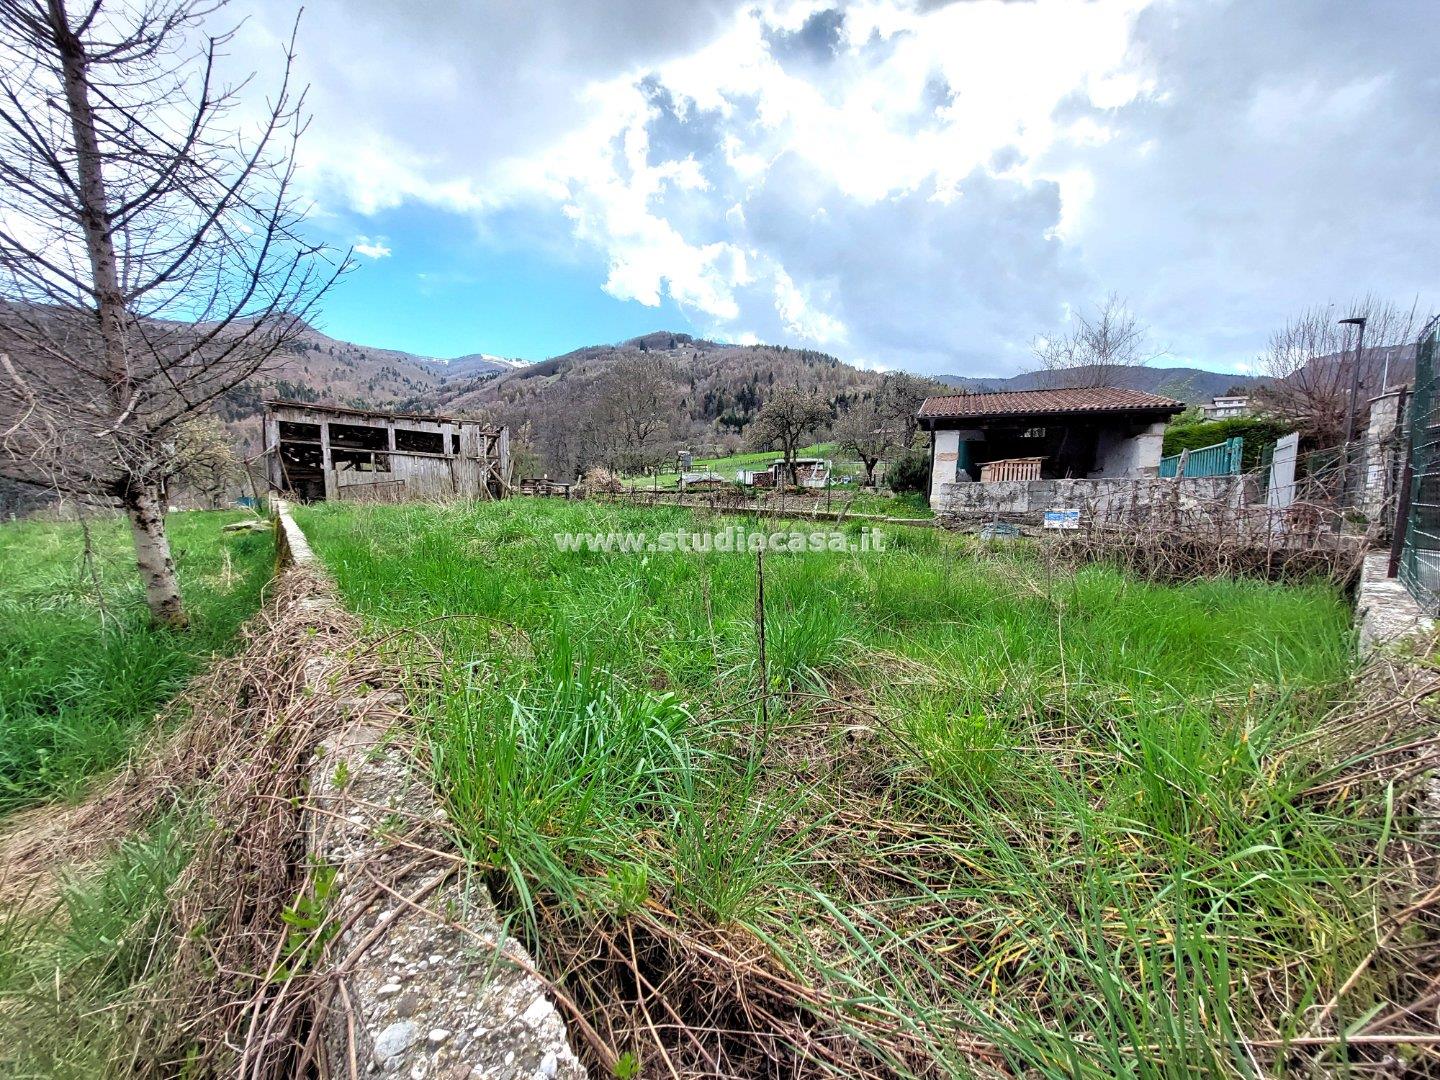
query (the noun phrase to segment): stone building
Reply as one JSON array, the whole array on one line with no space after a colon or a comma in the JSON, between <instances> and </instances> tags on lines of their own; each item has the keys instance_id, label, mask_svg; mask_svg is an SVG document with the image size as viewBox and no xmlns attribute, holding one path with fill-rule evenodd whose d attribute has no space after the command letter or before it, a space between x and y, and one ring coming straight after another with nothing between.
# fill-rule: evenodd
<instances>
[{"instance_id":1,"label":"stone building","mask_svg":"<svg viewBox=\"0 0 1440 1080\"><path fill-rule=\"evenodd\" d=\"M1153 477L1159 468L1165 425L1186 406L1174 399L1127 388L1089 387L948 395L927 398L919 412L920 427L932 433L930 504L937 507L951 486L981 481L981 475L1014 475L1023 466L1025 479L1038 480Z\"/></svg>"}]
</instances>

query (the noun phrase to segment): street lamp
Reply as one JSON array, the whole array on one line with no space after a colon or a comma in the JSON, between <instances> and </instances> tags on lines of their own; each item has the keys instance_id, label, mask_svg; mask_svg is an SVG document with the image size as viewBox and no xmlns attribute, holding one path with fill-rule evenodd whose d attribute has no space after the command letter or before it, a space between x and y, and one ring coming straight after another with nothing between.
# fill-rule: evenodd
<instances>
[{"instance_id":1,"label":"street lamp","mask_svg":"<svg viewBox=\"0 0 1440 1080\"><path fill-rule=\"evenodd\" d=\"M1353 439L1358 394L1359 390L1361 362L1367 317L1359 316L1339 320L1339 325L1355 325L1358 330L1354 355L1347 413L1345 441L1347 458L1348 461L1348 448Z\"/></svg>"},{"instance_id":2,"label":"street lamp","mask_svg":"<svg viewBox=\"0 0 1440 1080\"><path fill-rule=\"evenodd\" d=\"M1340 325L1355 325L1358 331L1352 369L1351 382L1347 412L1345 441L1343 455L1343 471L1341 479L1341 498L1343 502L1350 488L1352 456L1352 450L1364 337L1367 317L1359 316L1339 320Z\"/></svg>"}]
</instances>

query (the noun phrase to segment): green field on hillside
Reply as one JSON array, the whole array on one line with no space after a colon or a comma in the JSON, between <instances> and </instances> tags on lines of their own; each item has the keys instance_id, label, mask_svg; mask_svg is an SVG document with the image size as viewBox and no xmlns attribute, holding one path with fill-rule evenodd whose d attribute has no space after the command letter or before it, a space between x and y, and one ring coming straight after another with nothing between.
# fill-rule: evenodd
<instances>
[{"instance_id":1,"label":"green field on hillside","mask_svg":"<svg viewBox=\"0 0 1440 1080\"><path fill-rule=\"evenodd\" d=\"M0 712L0 813L41 799L74 794L91 775L119 764L160 708L256 608L275 559L272 539L264 534L221 535L220 526L247 516L237 512L186 512L168 517L172 549L193 625L183 632L150 627L127 524L118 516L100 518L89 524L95 551L93 566L86 562L80 524L26 521L0 526Z\"/></svg>"},{"instance_id":2,"label":"green field on hillside","mask_svg":"<svg viewBox=\"0 0 1440 1080\"><path fill-rule=\"evenodd\" d=\"M782 457L778 451L740 453L717 457L697 457L691 460L693 471L703 471L708 468L726 480L733 480L737 471L743 469L752 470L766 466ZM666 470L652 475L625 477L627 485L640 488L652 487L673 488L678 484L679 471ZM813 444L799 451L799 457L821 457L831 459L838 469L842 464L839 458L843 456L833 442Z\"/></svg>"},{"instance_id":3,"label":"green field on hillside","mask_svg":"<svg viewBox=\"0 0 1440 1080\"><path fill-rule=\"evenodd\" d=\"M582 965L593 943L664 924L666 937L769 958L848 1034L847 1055L899 1074L969 1075L980 1063L1040 1076L1253 1075L1256 1040L1301 1033L1306 1009L1328 999L1373 944L1383 874L1373 852L1394 827L1381 799L1336 803L1306 797L1328 772L1335 746L1315 736L1352 666L1349 609L1331 587L1211 580L1159 587L1099 565L1067 572L1026 544L995 550L943 531L891 529L885 551L767 553L764 564L766 655L756 645L756 561L752 555L559 551L555 534L712 528L683 510L514 499L475 507L316 505L297 514L349 603L381 628L414 626L445 663L420 665L415 690L435 778L462 847L523 926L547 928L530 943L574 996L597 1001L608 977ZM1359 978L1339 1007L1341 1028L1384 995L1379 979ZM723 998L725 979L690 996L674 970L654 1004ZM703 1054L736 1054L735 1071L761 1067L736 1040L713 1035ZM637 1020L634 1049L643 1075L663 1075ZM825 1060L824 1040L800 1049L783 1034L789 1053Z\"/></svg>"}]
</instances>

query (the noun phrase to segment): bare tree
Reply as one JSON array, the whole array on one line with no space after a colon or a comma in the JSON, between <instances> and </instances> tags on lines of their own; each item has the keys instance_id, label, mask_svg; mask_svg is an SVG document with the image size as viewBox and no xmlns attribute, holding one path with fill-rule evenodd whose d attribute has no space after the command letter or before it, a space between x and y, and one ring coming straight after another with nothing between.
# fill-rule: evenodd
<instances>
[{"instance_id":1,"label":"bare tree","mask_svg":"<svg viewBox=\"0 0 1440 1080\"><path fill-rule=\"evenodd\" d=\"M1124 298L1112 291L1090 314L1077 310L1073 312L1069 330L1057 337L1037 337L1032 344L1032 350L1040 365L1041 385L1046 388L1120 385L1129 371L1149 364L1165 353L1150 346L1150 330L1129 308Z\"/></svg>"},{"instance_id":2,"label":"bare tree","mask_svg":"<svg viewBox=\"0 0 1440 1080\"><path fill-rule=\"evenodd\" d=\"M218 417L211 415L186 419L175 426L173 446L167 448L170 465L170 492L178 487L201 500L210 508L217 508L240 487L245 477L244 466L235 451L233 441Z\"/></svg>"},{"instance_id":3,"label":"bare tree","mask_svg":"<svg viewBox=\"0 0 1440 1080\"><path fill-rule=\"evenodd\" d=\"M223 85L216 68L230 35L205 30L224 0L90 0L73 13L65 0L0 0L0 442L0 475L87 497L117 499L127 512L152 617L171 626L186 622L167 537L160 491L175 468L176 427L255 374L305 328L305 319L348 260L331 258L297 231L304 212L291 193L294 145L303 128L303 96L291 88L294 37L283 53L283 75L274 93L256 110L247 80Z\"/></svg>"},{"instance_id":4,"label":"bare tree","mask_svg":"<svg viewBox=\"0 0 1440 1080\"><path fill-rule=\"evenodd\" d=\"M854 403L838 421L833 434L840 449L855 453L865 467L866 473L865 484L871 487L874 483L874 470L879 461L897 446L897 430L873 398Z\"/></svg>"},{"instance_id":5,"label":"bare tree","mask_svg":"<svg viewBox=\"0 0 1440 1080\"><path fill-rule=\"evenodd\" d=\"M643 463L659 437L669 434L677 418L679 375L672 361L666 355L643 350L622 353L608 364L597 379L597 404L603 419L613 425L614 457L629 457L632 463Z\"/></svg>"},{"instance_id":6,"label":"bare tree","mask_svg":"<svg viewBox=\"0 0 1440 1080\"><path fill-rule=\"evenodd\" d=\"M831 419L831 412L827 403L816 395L805 393L797 387L784 387L774 392L765 402L750 427L749 435L758 445L780 449L792 484L798 484L796 464L797 453L805 440Z\"/></svg>"},{"instance_id":7,"label":"bare tree","mask_svg":"<svg viewBox=\"0 0 1440 1080\"><path fill-rule=\"evenodd\" d=\"M1348 304L1324 304L1302 311L1273 334L1258 364L1268 381L1253 393L1257 407L1291 424L1317 447L1337 446L1343 441L1353 376L1356 372L1354 327L1340 325L1340 318L1366 317L1365 348L1358 361L1357 424L1363 422L1369 399L1379 393L1388 361L1397 376L1413 361L1412 347L1421 322L1415 304L1406 307L1368 295Z\"/></svg>"},{"instance_id":8,"label":"bare tree","mask_svg":"<svg viewBox=\"0 0 1440 1080\"><path fill-rule=\"evenodd\" d=\"M882 378L875 396L878 414L885 425L894 431L895 443L900 449L910 449L919 431L919 409L928 396L948 392L946 388L930 379L903 372L888 372Z\"/></svg>"}]
</instances>

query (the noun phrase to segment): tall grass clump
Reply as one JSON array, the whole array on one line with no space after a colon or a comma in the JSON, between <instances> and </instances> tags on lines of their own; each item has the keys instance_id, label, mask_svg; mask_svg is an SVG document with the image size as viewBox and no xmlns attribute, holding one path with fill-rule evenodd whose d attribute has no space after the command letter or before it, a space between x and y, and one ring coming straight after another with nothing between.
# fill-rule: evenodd
<instances>
[{"instance_id":1,"label":"tall grass clump","mask_svg":"<svg viewBox=\"0 0 1440 1080\"><path fill-rule=\"evenodd\" d=\"M152 1001L161 988L174 940L165 895L187 862L186 832L175 819L162 818L141 834L125 840L100 868L65 884L55 905L39 910L19 903L0 913L0 1074L13 1077L82 1078L140 1074L156 1066L145 1049L154 1042Z\"/></svg>"},{"instance_id":2,"label":"tall grass clump","mask_svg":"<svg viewBox=\"0 0 1440 1080\"><path fill-rule=\"evenodd\" d=\"M468 849L479 864L497 870L510 889L526 899L537 886L575 905L585 889L576 872L594 869L608 874L623 858L621 838L630 822L662 820L671 798L694 767L691 716L669 695L632 689L599 668L559 637L543 669L550 677L531 687L515 682L508 691L462 674L439 700L432 730L432 761L453 818L462 824Z\"/></svg>"},{"instance_id":3,"label":"tall grass clump","mask_svg":"<svg viewBox=\"0 0 1440 1080\"><path fill-rule=\"evenodd\" d=\"M553 534L696 528L685 510L519 500L471 507L308 507L300 517L348 601L380 627L414 627L443 659L414 680L436 775L460 844L529 927L532 944L615 1050L635 1053L645 1074L826 1075L1254 1076L1288 1069L1285 1044L1322 1014L1324 1036L1303 1044L1308 1068L1347 1060L1339 1035L1382 1013L1398 987L1396 972L1365 961L1387 912L1402 908L1418 867L1416 823L1382 782L1334 786L1336 761L1354 766L1398 734L1336 718L1352 669L1349 611L1332 587L1229 580L1156 585L1101 565L1066 570L1029 544L991 545L935 531L901 532L883 552L766 554L763 682L753 555L558 551Z\"/></svg>"},{"instance_id":4,"label":"tall grass clump","mask_svg":"<svg viewBox=\"0 0 1440 1080\"><path fill-rule=\"evenodd\" d=\"M32 802L75 793L90 777L121 762L159 709L256 608L273 559L272 539L262 534L221 535L221 526L243 515L223 512L194 512L172 516L172 548L192 625L187 631L151 627L126 528L118 517L90 522L90 555L86 554L85 530L77 523L18 522L0 527L0 563L7 571L0 583L0 813Z\"/></svg>"}]
</instances>

